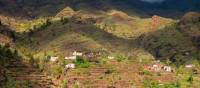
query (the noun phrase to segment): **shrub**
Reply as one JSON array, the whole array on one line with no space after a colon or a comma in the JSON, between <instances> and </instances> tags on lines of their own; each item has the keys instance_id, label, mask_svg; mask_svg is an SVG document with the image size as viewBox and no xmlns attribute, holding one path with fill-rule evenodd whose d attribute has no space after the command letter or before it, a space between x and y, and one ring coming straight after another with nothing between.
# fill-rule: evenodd
<instances>
[{"instance_id":1,"label":"shrub","mask_svg":"<svg viewBox=\"0 0 200 88\"><path fill-rule=\"evenodd\" d=\"M0 60L2 60L2 62L9 61L11 59L18 59L19 57L19 56L16 50L11 48L8 44L6 45L2 46L4 45L0 45L0 57L1 59Z\"/></svg>"},{"instance_id":2,"label":"shrub","mask_svg":"<svg viewBox=\"0 0 200 88\"><path fill-rule=\"evenodd\" d=\"M24 86L21 88L34 88L31 84L31 82L30 81L26 81Z\"/></svg>"},{"instance_id":3,"label":"shrub","mask_svg":"<svg viewBox=\"0 0 200 88\"><path fill-rule=\"evenodd\" d=\"M46 22L46 26L50 26L52 24L50 19L47 19Z\"/></svg>"},{"instance_id":4,"label":"shrub","mask_svg":"<svg viewBox=\"0 0 200 88\"><path fill-rule=\"evenodd\" d=\"M116 70L112 69L109 69L105 71L105 74L111 74Z\"/></svg>"},{"instance_id":5,"label":"shrub","mask_svg":"<svg viewBox=\"0 0 200 88\"><path fill-rule=\"evenodd\" d=\"M121 61L122 61L129 59L123 55L119 54L115 56L115 59L120 62Z\"/></svg>"},{"instance_id":6,"label":"shrub","mask_svg":"<svg viewBox=\"0 0 200 88\"><path fill-rule=\"evenodd\" d=\"M76 82L73 88L81 88L78 82Z\"/></svg>"},{"instance_id":7,"label":"shrub","mask_svg":"<svg viewBox=\"0 0 200 88\"><path fill-rule=\"evenodd\" d=\"M49 68L50 73L54 76L58 76L64 72L64 69L58 65L55 66L53 66L50 70Z\"/></svg>"},{"instance_id":8,"label":"shrub","mask_svg":"<svg viewBox=\"0 0 200 88\"><path fill-rule=\"evenodd\" d=\"M46 70L44 69L47 67L49 60L50 56L49 56L45 54L43 57L43 55L40 57L38 57L38 61L37 61L38 63L37 66L38 64L37 68L38 67L40 71Z\"/></svg>"},{"instance_id":9,"label":"shrub","mask_svg":"<svg viewBox=\"0 0 200 88\"><path fill-rule=\"evenodd\" d=\"M29 60L29 63L33 66L35 62L34 58L33 57L32 55Z\"/></svg>"},{"instance_id":10,"label":"shrub","mask_svg":"<svg viewBox=\"0 0 200 88\"><path fill-rule=\"evenodd\" d=\"M41 72L45 69L46 65L47 64L39 64L39 71Z\"/></svg>"},{"instance_id":11,"label":"shrub","mask_svg":"<svg viewBox=\"0 0 200 88\"><path fill-rule=\"evenodd\" d=\"M180 83L178 81L174 83L172 83L160 84L159 82L147 79L147 81L146 79L143 83L145 84L143 86L146 88L181 88Z\"/></svg>"},{"instance_id":12,"label":"shrub","mask_svg":"<svg viewBox=\"0 0 200 88\"><path fill-rule=\"evenodd\" d=\"M59 58L58 61L58 63L61 65L59 66L64 66L70 61L67 61L63 58Z\"/></svg>"},{"instance_id":13,"label":"shrub","mask_svg":"<svg viewBox=\"0 0 200 88\"><path fill-rule=\"evenodd\" d=\"M44 63L45 63L49 62L50 56L48 54L46 57L45 55L43 59L42 59Z\"/></svg>"},{"instance_id":14,"label":"shrub","mask_svg":"<svg viewBox=\"0 0 200 88\"><path fill-rule=\"evenodd\" d=\"M7 81L5 87L6 88L16 88L18 86L18 82L13 78L9 76L7 77Z\"/></svg>"},{"instance_id":15,"label":"shrub","mask_svg":"<svg viewBox=\"0 0 200 88\"><path fill-rule=\"evenodd\" d=\"M187 81L188 82L191 84L193 83L193 75L190 75Z\"/></svg>"},{"instance_id":16,"label":"shrub","mask_svg":"<svg viewBox=\"0 0 200 88\"><path fill-rule=\"evenodd\" d=\"M151 85L151 81L148 79L147 79L143 81L143 84L144 88L152 88Z\"/></svg>"},{"instance_id":17,"label":"shrub","mask_svg":"<svg viewBox=\"0 0 200 88\"><path fill-rule=\"evenodd\" d=\"M67 18L62 17L61 19L61 23L64 24L68 23L69 21L69 19Z\"/></svg>"},{"instance_id":18,"label":"shrub","mask_svg":"<svg viewBox=\"0 0 200 88\"><path fill-rule=\"evenodd\" d=\"M98 57L99 62L104 65L105 64L107 63L107 56L103 55L99 56L101 57Z\"/></svg>"},{"instance_id":19,"label":"shrub","mask_svg":"<svg viewBox=\"0 0 200 88\"><path fill-rule=\"evenodd\" d=\"M67 88L67 83L68 83L67 79L64 79L63 84L62 82L61 88Z\"/></svg>"},{"instance_id":20,"label":"shrub","mask_svg":"<svg viewBox=\"0 0 200 88\"><path fill-rule=\"evenodd\" d=\"M158 73L155 75L160 76L161 76L161 73Z\"/></svg>"},{"instance_id":21,"label":"shrub","mask_svg":"<svg viewBox=\"0 0 200 88\"><path fill-rule=\"evenodd\" d=\"M91 66L90 65L89 61L88 61L81 57L77 56L77 58L74 63L75 63L77 67L83 68L87 68Z\"/></svg>"},{"instance_id":22,"label":"shrub","mask_svg":"<svg viewBox=\"0 0 200 88\"><path fill-rule=\"evenodd\" d=\"M145 70L143 72L144 75L152 75L149 71Z\"/></svg>"}]
</instances>

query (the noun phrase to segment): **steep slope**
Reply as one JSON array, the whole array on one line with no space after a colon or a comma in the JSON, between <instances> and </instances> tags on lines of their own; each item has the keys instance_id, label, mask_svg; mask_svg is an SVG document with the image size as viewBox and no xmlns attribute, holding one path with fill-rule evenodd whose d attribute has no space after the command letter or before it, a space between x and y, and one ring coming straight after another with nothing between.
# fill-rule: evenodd
<instances>
[{"instance_id":1,"label":"steep slope","mask_svg":"<svg viewBox=\"0 0 200 88\"><path fill-rule=\"evenodd\" d=\"M129 87L134 86L142 87L142 78L138 74L139 70L138 70L141 66L138 64L132 64L125 60L136 60L134 56L138 48L137 43L135 39L142 34L156 31L158 27L158 29L170 24L170 23L175 21L174 20L155 16L152 18L144 19L137 17L133 17L126 14L120 11L113 10L102 14L91 14L87 12L83 11L69 11L73 13L72 16L66 16L68 10L62 10L65 12L61 12L55 17L53 17L35 20L34 21L22 22L21 25L29 25L27 26L18 26L16 30L20 30L19 33L18 38L16 42L16 48L23 54L25 59L34 58L34 62L37 63L40 70L46 72L50 75L56 76L54 82L57 82L59 85L66 82L62 82L66 79L69 84L66 83L69 87L71 87L77 84L77 81L81 85L92 87L105 87L114 86L119 87L125 86ZM79 68L65 72L63 64L70 63L62 58L71 54L74 50L78 50L84 53L92 52L93 53L103 53L102 55L91 58L86 58L92 66L88 68L83 69ZM60 56L58 62L50 62L44 58L51 56ZM123 62L114 61L109 61L107 58L108 55L119 57ZM131 78L127 78L126 74L122 72L127 71L127 73L134 73L127 77ZM154 17L158 19L159 23L154 23ZM131 71L123 70L130 66ZM115 75L120 75L121 80L118 80L118 76L115 77ZM98 85L102 83L102 82L106 85ZM114 69L113 75L112 73L112 69ZM91 79L95 80L95 84ZM104 63L104 58L105 60L107 64ZM151 25L155 24L155 27ZM111 80L115 78L117 80ZM170 83L173 80L169 80ZM133 72L138 71L135 73ZM64 17L61 16L64 15Z\"/></svg>"},{"instance_id":2,"label":"steep slope","mask_svg":"<svg viewBox=\"0 0 200 88\"><path fill-rule=\"evenodd\" d=\"M199 11L199 6L200 2L197 0L163 0L163 2L161 3L153 3L143 2L140 0L125 0L126 5L129 5L130 9L132 8L134 12L135 9L138 13L144 14L142 15L147 16L151 16L155 14L163 17L171 17L175 18L177 17L179 18L183 16L186 12L191 11ZM115 0L112 1L115 2ZM123 1L120 2L123 3ZM171 14L168 14L169 13Z\"/></svg>"},{"instance_id":3,"label":"steep slope","mask_svg":"<svg viewBox=\"0 0 200 88\"><path fill-rule=\"evenodd\" d=\"M178 66L185 63L194 63L192 62L198 63L199 61L199 50L198 45L199 39L199 13L194 13L193 12L186 14L180 21L180 22L173 24L170 26L154 32L150 33L141 36L138 41L140 42L139 44L143 45L143 49L144 48L150 52L156 57L165 60L171 60L171 62L175 62L177 66Z\"/></svg>"},{"instance_id":4,"label":"steep slope","mask_svg":"<svg viewBox=\"0 0 200 88\"><path fill-rule=\"evenodd\" d=\"M8 66L10 70L9 75L22 81L24 79L29 81L28 83L24 82L18 84L27 86L25 85L41 88L54 86L55 83L57 87L63 84L64 86L73 87L81 86L86 87L97 87L101 88L112 87L120 88L125 87L144 87L161 86L165 87L170 86L176 87L180 85L185 86L199 87L199 76L198 74L193 76L193 71L197 69L198 71L199 55L199 13L190 13L186 15L178 22L172 19L163 17L171 17L175 18L190 10L199 11L198 6L193 7L194 4L199 3L198 1L189 5L187 0L179 1L169 0L162 3L155 4L143 2L139 0L100 0L66 0L47 0L43 1L35 0L16 0L12 1L8 0L0 0L0 9L1 15L0 19L3 25L0 29L0 43L6 44L7 43L13 44L12 48L16 48L21 57L20 59L12 59L8 61ZM144 71L146 65L155 63L155 60L161 60L160 64L172 65L172 68L175 68L175 72L167 72L163 71L157 72ZM79 51L85 54L91 54L95 56L90 57L78 57L84 60L82 62L74 61L68 61L64 59L66 56L70 56L73 51ZM187 70L183 69L186 73L180 71L179 67L185 64L194 64L198 68ZM75 69L66 70L64 66L69 63L76 63L77 66ZM188 81L191 75L195 78L192 86ZM53 62L49 59L54 56L60 58L55 62ZM86 65L86 68L82 68L79 63ZM164 7L173 3L177 4L169 7ZM2 75L5 75L4 71L0 70ZM169 15L165 13L171 13L174 12L178 12ZM187 82L187 83L180 84L177 82ZM49 76L55 79L48 79ZM1 66L0 68L5 68L7 67ZM6 56L0 57L4 59ZM17 13L14 11L20 11ZM158 14L162 16L154 15ZM26 60L24 62L20 60Z\"/></svg>"},{"instance_id":5,"label":"steep slope","mask_svg":"<svg viewBox=\"0 0 200 88\"><path fill-rule=\"evenodd\" d=\"M15 34L16 33L10 30L6 26L2 25L0 27L0 76L0 86L3 88L17 88L26 87L31 88L29 87L40 88L47 88L52 87L54 86L51 80L48 76L41 72L39 70L28 63L24 61L23 57L18 53L18 51L15 46L15 40L13 34Z\"/></svg>"},{"instance_id":6,"label":"steep slope","mask_svg":"<svg viewBox=\"0 0 200 88\"><path fill-rule=\"evenodd\" d=\"M21 88L23 85L23 87L34 88L55 88L56 84L55 86L54 83L53 83L51 78L45 74L39 71L39 70L28 63L26 63L22 61L19 59L10 59L12 60L8 61L7 65L4 67L7 69L6 74L8 80L10 78L8 77L12 77L15 81L14 82L16 81L15 88ZM8 81L6 87L14 88L12 84L9 84L9 81Z\"/></svg>"},{"instance_id":7,"label":"steep slope","mask_svg":"<svg viewBox=\"0 0 200 88\"><path fill-rule=\"evenodd\" d=\"M142 18L128 16L128 15L122 12L113 10L113 11L99 15L90 14L86 12L74 12L74 15L65 18L66 22L62 22L62 17L53 17L48 19L50 23L50 25L44 27L40 25L45 25L46 19L38 20L29 22L34 25L32 27L32 25L28 27L20 26L17 28L23 28L22 33L23 31L28 32L21 35L19 41L16 43L19 43L19 47L23 48L23 44L27 49L31 48L30 52L32 51L37 52L41 52L48 51L60 53L65 53L69 51L74 49L83 50L99 50L102 48L110 49L114 51L122 51L127 52L133 49L136 47L133 40L135 39L142 34L150 32L156 31L156 29L162 28L166 25L170 24L170 22L175 22L171 19L169 19L156 16L156 17L159 21L159 23L155 23L151 20L155 18L142 19ZM27 21L25 24L22 23L22 25L27 25ZM154 24L155 28L151 25Z\"/></svg>"}]
</instances>

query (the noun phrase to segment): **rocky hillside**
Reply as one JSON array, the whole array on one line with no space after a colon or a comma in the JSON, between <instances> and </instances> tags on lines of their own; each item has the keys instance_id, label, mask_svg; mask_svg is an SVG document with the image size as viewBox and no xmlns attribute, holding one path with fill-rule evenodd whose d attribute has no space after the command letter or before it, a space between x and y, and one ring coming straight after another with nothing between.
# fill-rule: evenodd
<instances>
[{"instance_id":1,"label":"rocky hillside","mask_svg":"<svg viewBox=\"0 0 200 88\"><path fill-rule=\"evenodd\" d=\"M154 56L158 58L171 60L172 62L176 62L179 64L187 63L191 63L193 59L199 61L199 31L200 33L199 26L200 22L199 20L200 14L198 13L191 12L186 14L185 14L181 20L177 23L171 25L161 30L144 35L140 36L139 41L141 43L138 43L144 46L142 47L153 53Z\"/></svg>"}]
</instances>

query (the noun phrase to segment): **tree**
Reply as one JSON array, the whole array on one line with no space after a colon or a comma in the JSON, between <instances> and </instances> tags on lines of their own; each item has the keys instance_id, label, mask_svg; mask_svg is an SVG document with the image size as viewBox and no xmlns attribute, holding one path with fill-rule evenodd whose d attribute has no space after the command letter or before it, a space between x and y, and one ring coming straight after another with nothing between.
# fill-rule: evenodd
<instances>
[{"instance_id":1,"label":"tree","mask_svg":"<svg viewBox=\"0 0 200 88\"><path fill-rule=\"evenodd\" d=\"M61 20L62 24L65 24L69 22L69 19L64 17L62 17Z\"/></svg>"},{"instance_id":2,"label":"tree","mask_svg":"<svg viewBox=\"0 0 200 88\"><path fill-rule=\"evenodd\" d=\"M1 27L2 23L0 20L0 25Z\"/></svg>"},{"instance_id":3,"label":"tree","mask_svg":"<svg viewBox=\"0 0 200 88\"><path fill-rule=\"evenodd\" d=\"M14 43L16 41L16 37L15 32L11 31L10 34L11 38L13 38Z\"/></svg>"},{"instance_id":4,"label":"tree","mask_svg":"<svg viewBox=\"0 0 200 88\"><path fill-rule=\"evenodd\" d=\"M187 81L191 84L193 83L193 75L190 75L190 76Z\"/></svg>"},{"instance_id":5,"label":"tree","mask_svg":"<svg viewBox=\"0 0 200 88\"><path fill-rule=\"evenodd\" d=\"M50 20L51 19L47 19L46 22L46 27L51 25L52 24Z\"/></svg>"},{"instance_id":6,"label":"tree","mask_svg":"<svg viewBox=\"0 0 200 88\"><path fill-rule=\"evenodd\" d=\"M29 30L29 33L28 34L30 38L34 33L33 30Z\"/></svg>"}]
</instances>

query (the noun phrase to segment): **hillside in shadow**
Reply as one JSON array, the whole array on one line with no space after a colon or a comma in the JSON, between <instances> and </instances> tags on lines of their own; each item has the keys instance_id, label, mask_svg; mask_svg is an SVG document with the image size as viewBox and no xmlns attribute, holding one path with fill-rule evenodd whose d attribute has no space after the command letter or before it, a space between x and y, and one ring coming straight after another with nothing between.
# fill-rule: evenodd
<instances>
[{"instance_id":1,"label":"hillside in shadow","mask_svg":"<svg viewBox=\"0 0 200 88\"><path fill-rule=\"evenodd\" d=\"M16 40L16 32L11 29L7 26L2 24L0 24L0 36L1 34L0 42L1 44L1 42L4 43L4 41L8 43L13 42Z\"/></svg>"},{"instance_id":2,"label":"hillside in shadow","mask_svg":"<svg viewBox=\"0 0 200 88\"><path fill-rule=\"evenodd\" d=\"M28 35L26 34L30 32L24 33L19 33L14 31L8 27L4 25L1 24L0 27L0 86L3 88L12 88L14 83L16 88L24 87L22 88L28 87L32 87L37 88L46 87L50 88L50 87L54 86L51 79L47 79L48 76L39 70L34 64L34 62L26 61L20 51L16 48L16 44L19 40L21 36L23 36ZM49 83L48 84L48 85L45 84ZM42 81L44 82L41 82Z\"/></svg>"},{"instance_id":3,"label":"hillside in shadow","mask_svg":"<svg viewBox=\"0 0 200 88\"><path fill-rule=\"evenodd\" d=\"M137 39L138 43L139 44L141 48L143 48L152 54L157 59L165 61L167 60L172 62L176 64L176 66L179 66L186 63L187 64L194 63L196 60L198 64L200 60L199 53L199 39L200 33L199 35L200 19L200 15L197 13L189 13L185 15L178 24L173 24L163 29L158 29L157 31L142 35Z\"/></svg>"},{"instance_id":4,"label":"hillside in shadow","mask_svg":"<svg viewBox=\"0 0 200 88\"><path fill-rule=\"evenodd\" d=\"M151 3L143 2L140 0L122 0L124 1L118 0L112 0L113 4L123 11L129 13L127 12L135 12L137 14L138 12L138 16L143 17L151 17L153 15L158 15L162 17L171 18L178 18L182 17L185 13L192 11L199 11L199 6L200 2L197 0L166 0L164 2L160 3ZM128 14L132 15L130 13Z\"/></svg>"},{"instance_id":5,"label":"hillside in shadow","mask_svg":"<svg viewBox=\"0 0 200 88\"><path fill-rule=\"evenodd\" d=\"M38 28L31 31L24 32L19 34L19 38L17 42L23 45L31 47L34 50L43 50L53 43L56 48L62 49L64 49L60 51L65 51L71 49L76 49L84 51L88 51L93 50L92 47L97 48L96 46L96 42L98 46L99 45L109 48L112 50L116 51L128 52L134 48L133 46L134 46L133 42L123 38L117 36L102 29L98 27L92 23L84 23L75 19L69 19L70 21L64 24L59 21L55 23L53 23L44 28Z\"/></svg>"},{"instance_id":6,"label":"hillside in shadow","mask_svg":"<svg viewBox=\"0 0 200 88\"><path fill-rule=\"evenodd\" d=\"M32 19L42 17L50 16L54 16L66 7L70 7L75 10L80 10L92 12L101 11L106 11L114 9L127 13L130 15L142 17L149 17L156 14L163 17L178 18L180 17L187 12L192 11L199 11L200 2L197 0L189 0L191 1L185 0L168 0L162 3L149 3L138 0L103 0L105 1L99 0L66 0L68 1L62 0L45 0L41 1L37 0L11 0L13 1L7 0L1 0L0 3L0 14L1 14L13 17L27 18Z\"/></svg>"},{"instance_id":7,"label":"hillside in shadow","mask_svg":"<svg viewBox=\"0 0 200 88\"><path fill-rule=\"evenodd\" d=\"M91 39L99 44L111 49L112 50L116 51L116 50L121 52L122 53L133 53L135 49L136 50L139 49L143 49L147 51L151 54L157 59L159 60L163 60L165 63L167 59L178 66L182 64L189 63L191 63L196 60L199 61L199 34L193 34L195 33L199 33L198 27L199 25L199 18L192 18L196 16L189 16L188 18L187 14L179 23L174 23L164 28L160 29L156 29L155 31L148 33L143 34L139 37L135 39L127 39L119 37L111 33L109 33L105 30L98 27L92 24L86 24L79 22L75 23L77 22L68 23L58 28L57 27L59 26L52 25L43 30L38 31L33 31L32 35L31 36L28 32L27 34L23 34L23 38L30 40L34 40L34 42L31 42L27 44L24 45L26 45L31 44L29 45L35 48L33 49L38 49L40 50L52 43L53 41L56 45L58 47L74 46L70 48L85 50L84 46L85 47L89 47L83 43L85 42L77 42L78 40L74 39L73 41L67 38L71 34L79 34L86 37ZM59 42L58 44L54 42L56 40L63 36L66 37L66 40L61 40L66 42L60 46ZM182 27L182 26L185 22L189 24L187 27ZM197 21L189 20L191 19L197 19ZM65 50L69 48L63 48ZM32 38L33 39L28 39L28 38ZM112 47L108 47L106 46L111 46ZM74 43L76 42L79 44ZM190 14L192 13L187 13ZM54 26L53 28L51 27Z\"/></svg>"},{"instance_id":8,"label":"hillside in shadow","mask_svg":"<svg viewBox=\"0 0 200 88\"><path fill-rule=\"evenodd\" d=\"M64 24L60 23L60 22L54 24L58 24L58 25L51 24L43 26L40 28L35 29L31 31L20 33L13 33L18 37L17 42L20 42L20 44L28 46L35 50L41 50L46 48L49 44L54 43L55 43L56 47L65 49L69 49L67 48L63 48L67 46L73 46L70 48L74 48L84 49L84 47L88 47L89 50L89 47L83 42L78 42L80 40L73 39L72 41L72 38L68 39L67 37L74 36L73 38L80 37L80 35L85 37L91 39L101 45L105 46L109 46L108 48L122 52L126 53L131 51L135 49L139 49L141 48L147 51L153 55L156 59L164 60L171 60L169 61L176 63L178 67L181 64L187 63L191 63L195 60L199 60L199 25L200 21L199 23L200 16L198 14L194 13L189 13L183 17L179 23L175 23L171 25L161 29L158 29L154 31L149 33L143 34L139 37L136 39L127 39L119 37L111 33L109 33L105 30L97 27L97 26L92 23L85 23L80 21L76 21L76 19L71 19L71 22L66 23ZM56 42L62 37L63 37L62 42ZM12 31L10 35L11 37L12 35ZM77 44L75 43L76 41L79 44ZM78 36L76 35L79 34Z\"/></svg>"}]
</instances>

